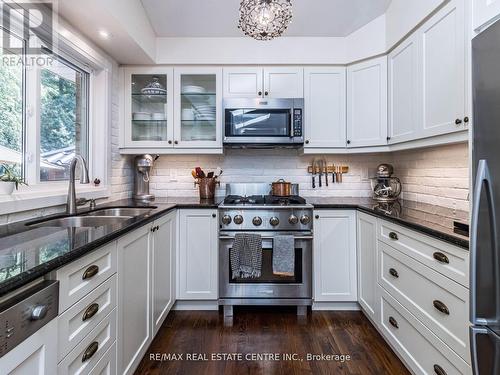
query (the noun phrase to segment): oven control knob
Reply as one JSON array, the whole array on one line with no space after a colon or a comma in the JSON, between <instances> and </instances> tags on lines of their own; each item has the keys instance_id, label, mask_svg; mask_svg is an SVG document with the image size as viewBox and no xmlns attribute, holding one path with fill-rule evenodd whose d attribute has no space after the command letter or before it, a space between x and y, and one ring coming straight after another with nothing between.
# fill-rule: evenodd
<instances>
[{"instance_id":1,"label":"oven control knob","mask_svg":"<svg viewBox=\"0 0 500 375\"><path fill-rule=\"evenodd\" d=\"M235 224L239 225L243 223L243 216L240 215L236 215L233 219Z\"/></svg>"},{"instance_id":2,"label":"oven control knob","mask_svg":"<svg viewBox=\"0 0 500 375\"><path fill-rule=\"evenodd\" d=\"M310 223L311 219L310 216L306 215L302 215L300 219L301 224L305 225Z\"/></svg>"},{"instance_id":3,"label":"oven control knob","mask_svg":"<svg viewBox=\"0 0 500 375\"><path fill-rule=\"evenodd\" d=\"M254 217L252 221L252 223L256 226L260 226L262 224L262 220L261 217Z\"/></svg>"},{"instance_id":4,"label":"oven control knob","mask_svg":"<svg viewBox=\"0 0 500 375\"><path fill-rule=\"evenodd\" d=\"M228 215L224 215L222 218L222 223L226 225L229 225L231 222L232 221L231 216Z\"/></svg>"},{"instance_id":5,"label":"oven control knob","mask_svg":"<svg viewBox=\"0 0 500 375\"><path fill-rule=\"evenodd\" d=\"M276 217L271 217L270 220L270 224L273 226L277 226L279 223L279 219Z\"/></svg>"},{"instance_id":6,"label":"oven control knob","mask_svg":"<svg viewBox=\"0 0 500 375\"><path fill-rule=\"evenodd\" d=\"M291 215L288 220L290 224L294 225L298 223L299 220L297 216L293 215Z\"/></svg>"}]
</instances>

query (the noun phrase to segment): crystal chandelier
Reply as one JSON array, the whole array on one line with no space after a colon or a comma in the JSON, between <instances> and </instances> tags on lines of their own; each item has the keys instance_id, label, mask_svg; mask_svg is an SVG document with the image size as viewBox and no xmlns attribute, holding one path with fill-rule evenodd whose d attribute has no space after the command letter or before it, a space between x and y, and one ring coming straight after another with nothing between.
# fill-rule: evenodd
<instances>
[{"instance_id":1,"label":"crystal chandelier","mask_svg":"<svg viewBox=\"0 0 500 375\"><path fill-rule=\"evenodd\" d=\"M258 40L270 40L282 35L290 23L292 18L292 5L291 0L242 0L240 6L240 14L238 26L246 35Z\"/></svg>"}]
</instances>

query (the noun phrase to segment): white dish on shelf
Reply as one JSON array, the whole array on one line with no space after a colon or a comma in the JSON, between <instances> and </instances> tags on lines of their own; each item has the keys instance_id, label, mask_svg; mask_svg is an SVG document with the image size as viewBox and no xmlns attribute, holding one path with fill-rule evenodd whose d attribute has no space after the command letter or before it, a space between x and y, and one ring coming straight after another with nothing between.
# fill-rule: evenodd
<instances>
[{"instance_id":1,"label":"white dish on shelf","mask_svg":"<svg viewBox=\"0 0 500 375\"><path fill-rule=\"evenodd\" d=\"M136 112L132 114L132 116L133 120L138 121L148 121L152 119L152 114L147 112Z\"/></svg>"},{"instance_id":2,"label":"white dish on shelf","mask_svg":"<svg viewBox=\"0 0 500 375\"><path fill-rule=\"evenodd\" d=\"M206 93L206 89L204 87L193 85L187 85L182 87L182 93L185 94L199 94Z\"/></svg>"},{"instance_id":3,"label":"white dish on shelf","mask_svg":"<svg viewBox=\"0 0 500 375\"><path fill-rule=\"evenodd\" d=\"M168 92L164 89L158 88L144 88L140 90L143 95L166 95L167 93Z\"/></svg>"},{"instance_id":4,"label":"white dish on shelf","mask_svg":"<svg viewBox=\"0 0 500 375\"><path fill-rule=\"evenodd\" d=\"M165 113L160 112L158 113L152 113L151 115L151 119L157 121L164 121L166 120L166 116Z\"/></svg>"}]
</instances>

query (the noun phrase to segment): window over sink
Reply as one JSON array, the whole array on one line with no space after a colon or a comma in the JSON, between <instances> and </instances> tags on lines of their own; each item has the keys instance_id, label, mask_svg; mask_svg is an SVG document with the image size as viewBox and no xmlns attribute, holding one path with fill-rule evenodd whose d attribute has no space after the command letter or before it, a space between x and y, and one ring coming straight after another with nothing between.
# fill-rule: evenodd
<instances>
[{"instance_id":1,"label":"window over sink","mask_svg":"<svg viewBox=\"0 0 500 375\"><path fill-rule=\"evenodd\" d=\"M44 47L44 54L36 56L37 63L27 54L25 48L15 50L4 48L2 43L0 52L0 164L9 166L21 174L29 186L51 182L69 180L69 165L75 154L81 154L89 163L89 86L91 73L89 69L59 55ZM28 41L2 29L2 41L5 33L20 46L26 46Z\"/></svg>"}]
</instances>

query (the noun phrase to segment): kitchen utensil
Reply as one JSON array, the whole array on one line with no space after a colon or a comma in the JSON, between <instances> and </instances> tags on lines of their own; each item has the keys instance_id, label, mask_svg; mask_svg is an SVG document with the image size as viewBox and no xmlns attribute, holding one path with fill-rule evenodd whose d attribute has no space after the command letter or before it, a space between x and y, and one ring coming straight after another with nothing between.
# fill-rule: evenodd
<instances>
[{"instance_id":1,"label":"kitchen utensil","mask_svg":"<svg viewBox=\"0 0 500 375\"><path fill-rule=\"evenodd\" d=\"M198 178L204 178L206 177L205 172L200 168L202 167L196 167L195 170Z\"/></svg>"},{"instance_id":2,"label":"kitchen utensil","mask_svg":"<svg viewBox=\"0 0 500 375\"><path fill-rule=\"evenodd\" d=\"M319 161L318 159L319 173L319 186L321 189L322 185L323 171L323 161L321 158Z\"/></svg>"},{"instance_id":3,"label":"kitchen utensil","mask_svg":"<svg viewBox=\"0 0 500 375\"><path fill-rule=\"evenodd\" d=\"M191 175L192 173L193 178L197 179L198 178L197 174L195 170L192 170Z\"/></svg>"},{"instance_id":4,"label":"kitchen utensil","mask_svg":"<svg viewBox=\"0 0 500 375\"><path fill-rule=\"evenodd\" d=\"M325 183L327 187L329 186L328 177L328 165L326 159L327 158L323 158L323 163L325 170Z\"/></svg>"},{"instance_id":5,"label":"kitchen utensil","mask_svg":"<svg viewBox=\"0 0 500 375\"><path fill-rule=\"evenodd\" d=\"M341 183L343 182L343 166L338 166L338 182Z\"/></svg>"},{"instance_id":6,"label":"kitchen utensil","mask_svg":"<svg viewBox=\"0 0 500 375\"><path fill-rule=\"evenodd\" d=\"M316 186L315 182L316 168L316 161L317 160L313 159L312 166L312 187L314 190Z\"/></svg>"},{"instance_id":7,"label":"kitchen utensil","mask_svg":"<svg viewBox=\"0 0 500 375\"><path fill-rule=\"evenodd\" d=\"M271 184L272 188L272 194L273 196L284 197L288 197L292 195L292 187L290 182L287 182L283 179L279 179L278 181L274 182Z\"/></svg>"},{"instance_id":8,"label":"kitchen utensil","mask_svg":"<svg viewBox=\"0 0 500 375\"><path fill-rule=\"evenodd\" d=\"M207 174L207 178L213 178L214 176L214 172L210 172Z\"/></svg>"},{"instance_id":9,"label":"kitchen utensil","mask_svg":"<svg viewBox=\"0 0 500 375\"><path fill-rule=\"evenodd\" d=\"M152 116L151 113L143 112L134 112L132 115L132 119L135 121L147 121L151 120Z\"/></svg>"},{"instance_id":10,"label":"kitchen utensil","mask_svg":"<svg viewBox=\"0 0 500 375\"><path fill-rule=\"evenodd\" d=\"M217 167L216 170L216 177L220 177L221 174L222 176L223 170L219 167Z\"/></svg>"}]
</instances>

